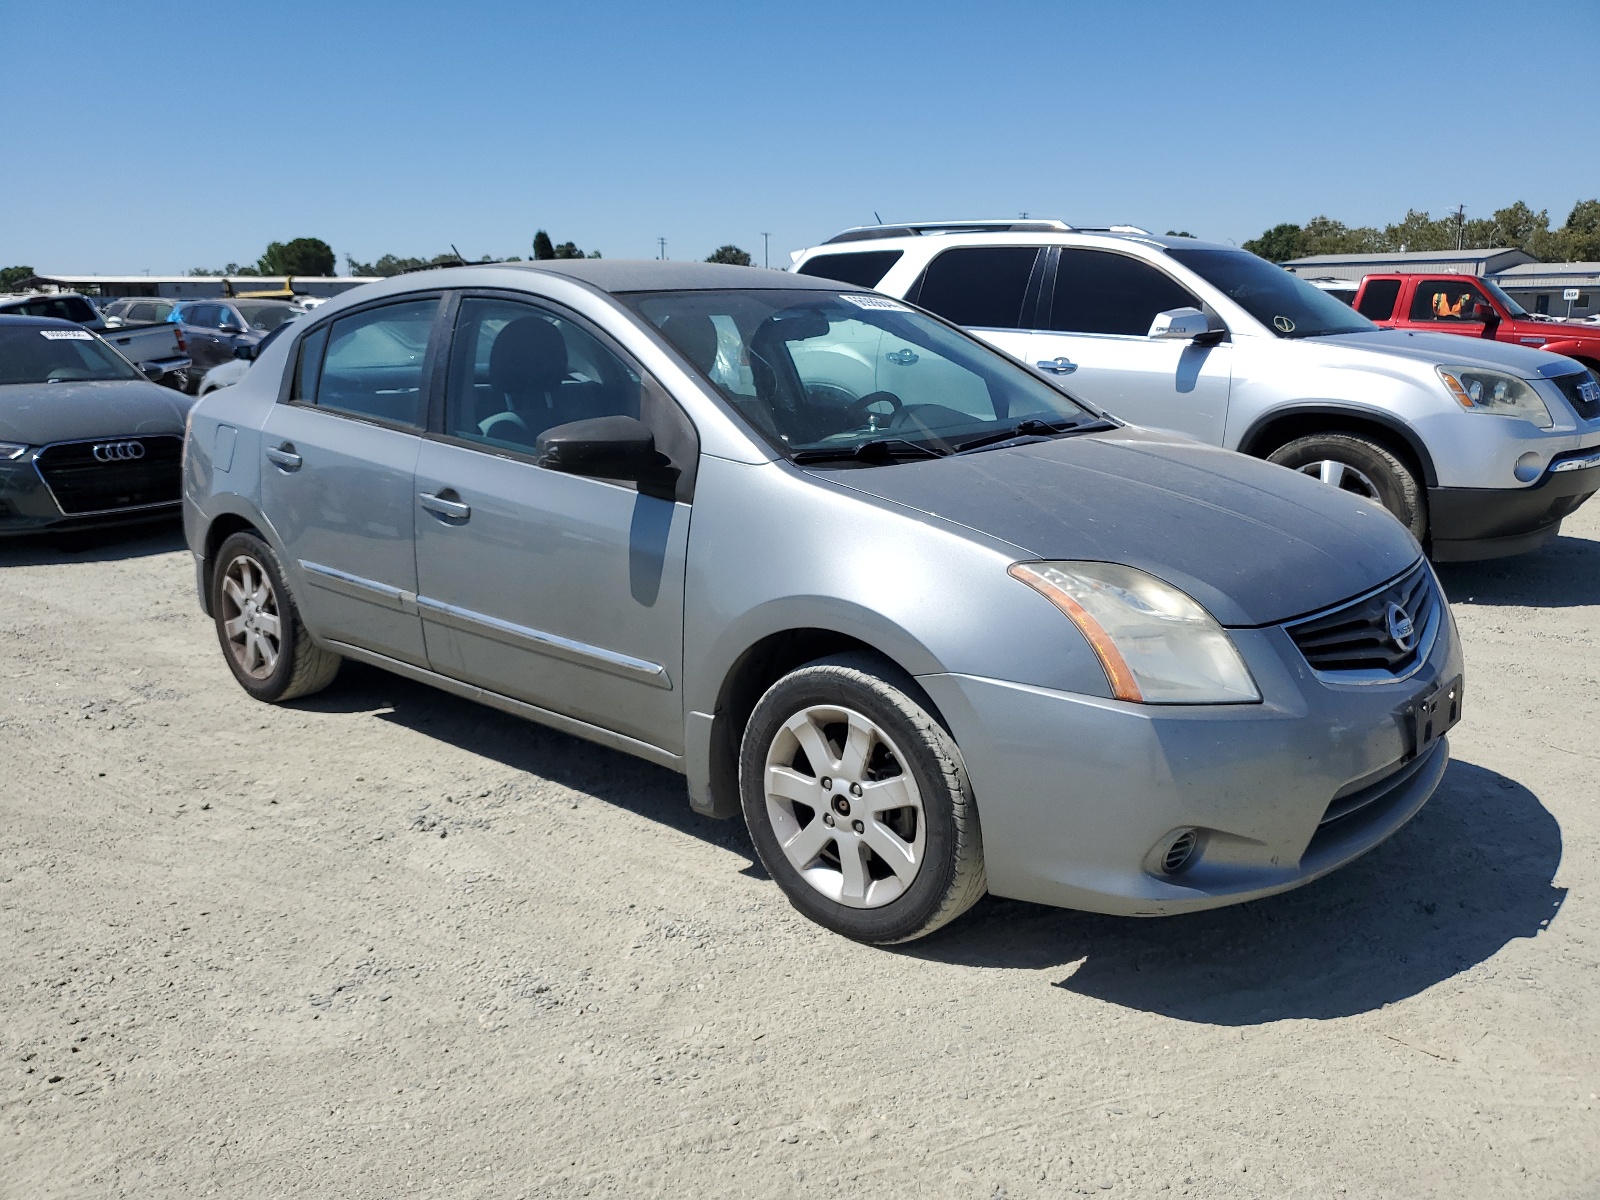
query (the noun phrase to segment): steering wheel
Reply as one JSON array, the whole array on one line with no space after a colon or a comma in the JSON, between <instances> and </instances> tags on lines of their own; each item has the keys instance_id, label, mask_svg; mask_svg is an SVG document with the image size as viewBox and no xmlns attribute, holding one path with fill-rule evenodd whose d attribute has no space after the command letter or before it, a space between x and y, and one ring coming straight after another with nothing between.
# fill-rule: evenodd
<instances>
[{"instance_id":1,"label":"steering wheel","mask_svg":"<svg viewBox=\"0 0 1600 1200\"><path fill-rule=\"evenodd\" d=\"M891 391L880 390L868 394L850 403L846 409L847 414L853 418L868 416L867 410L872 404L887 402L892 407L891 418L905 407L901 399Z\"/></svg>"}]
</instances>

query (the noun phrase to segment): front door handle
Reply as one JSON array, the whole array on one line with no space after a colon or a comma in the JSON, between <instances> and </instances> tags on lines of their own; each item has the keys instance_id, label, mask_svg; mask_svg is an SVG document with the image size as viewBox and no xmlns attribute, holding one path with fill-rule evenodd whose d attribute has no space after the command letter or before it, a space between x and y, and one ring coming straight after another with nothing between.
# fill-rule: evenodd
<instances>
[{"instance_id":1,"label":"front door handle","mask_svg":"<svg viewBox=\"0 0 1600 1200\"><path fill-rule=\"evenodd\" d=\"M300 469L303 463L302 457L295 452L291 443L284 443L278 447L268 447L265 452L268 459L286 472L294 471Z\"/></svg>"},{"instance_id":2,"label":"front door handle","mask_svg":"<svg viewBox=\"0 0 1600 1200\"><path fill-rule=\"evenodd\" d=\"M1058 357L1052 360L1036 362L1036 367L1041 370L1056 374L1069 374L1077 370L1077 365L1064 357Z\"/></svg>"},{"instance_id":3,"label":"front door handle","mask_svg":"<svg viewBox=\"0 0 1600 1200\"><path fill-rule=\"evenodd\" d=\"M469 519L471 514L471 507L465 503L449 499L440 494L419 493L419 501L424 509L441 517L463 522Z\"/></svg>"}]
</instances>

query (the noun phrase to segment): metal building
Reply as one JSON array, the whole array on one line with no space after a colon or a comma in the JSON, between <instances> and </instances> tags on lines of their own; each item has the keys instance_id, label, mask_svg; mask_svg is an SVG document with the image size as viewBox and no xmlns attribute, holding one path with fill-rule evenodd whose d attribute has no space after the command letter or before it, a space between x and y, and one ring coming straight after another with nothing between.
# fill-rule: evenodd
<instances>
[{"instance_id":1,"label":"metal building","mask_svg":"<svg viewBox=\"0 0 1600 1200\"><path fill-rule=\"evenodd\" d=\"M1494 275L1513 267L1537 262L1533 256L1519 249L1482 249L1313 255L1287 261L1281 265L1292 273L1309 278L1359 280L1369 274L1394 273L1427 273L1438 272L1479 276Z\"/></svg>"},{"instance_id":2,"label":"metal building","mask_svg":"<svg viewBox=\"0 0 1600 1200\"><path fill-rule=\"evenodd\" d=\"M239 276L67 275L40 272L16 285L17 291L74 292L106 298L157 296L172 299L209 299L251 292L282 291L291 281L294 294L327 298L362 284L377 281L377 277Z\"/></svg>"},{"instance_id":3,"label":"metal building","mask_svg":"<svg viewBox=\"0 0 1600 1200\"><path fill-rule=\"evenodd\" d=\"M1600 262L1579 262L1575 263L1525 263L1497 272L1493 277L1495 282L1529 311L1559 317L1581 317L1600 312Z\"/></svg>"}]
</instances>

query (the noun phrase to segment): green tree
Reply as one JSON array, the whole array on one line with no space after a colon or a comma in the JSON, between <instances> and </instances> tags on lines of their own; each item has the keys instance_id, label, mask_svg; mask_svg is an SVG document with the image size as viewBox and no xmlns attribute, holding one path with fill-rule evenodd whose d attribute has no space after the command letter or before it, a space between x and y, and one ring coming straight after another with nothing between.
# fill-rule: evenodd
<instances>
[{"instance_id":1,"label":"green tree","mask_svg":"<svg viewBox=\"0 0 1600 1200\"><path fill-rule=\"evenodd\" d=\"M1428 212L1408 209L1405 218L1399 223L1385 226L1378 249L1386 251L1422 251L1455 249L1457 244L1457 221L1453 216L1434 220Z\"/></svg>"},{"instance_id":2,"label":"green tree","mask_svg":"<svg viewBox=\"0 0 1600 1200\"><path fill-rule=\"evenodd\" d=\"M1318 215L1308 222L1302 232L1301 255L1368 253L1382 249L1380 232L1373 227L1351 227L1324 215Z\"/></svg>"},{"instance_id":3,"label":"green tree","mask_svg":"<svg viewBox=\"0 0 1600 1200\"><path fill-rule=\"evenodd\" d=\"M532 256L534 260L549 260L556 258L556 252L548 233L541 228L535 234L532 245Z\"/></svg>"},{"instance_id":4,"label":"green tree","mask_svg":"<svg viewBox=\"0 0 1600 1200\"><path fill-rule=\"evenodd\" d=\"M1493 227L1487 242L1483 243L1483 248L1504 246L1523 249L1532 253L1531 247L1549 233L1549 218L1547 209L1534 213L1529 206L1519 200L1504 208L1494 211L1491 218Z\"/></svg>"},{"instance_id":5,"label":"green tree","mask_svg":"<svg viewBox=\"0 0 1600 1200\"><path fill-rule=\"evenodd\" d=\"M1300 248L1303 231L1299 225L1291 223L1281 223L1265 231L1259 238L1244 241L1241 248L1276 264L1301 256Z\"/></svg>"},{"instance_id":6,"label":"green tree","mask_svg":"<svg viewBox=\"0 0 1600 1200\"><path fill-rule=\"evenodd\" d=\"M1188 231L1179 231L1170 229L1166 232L1166 236L1172 236L1188 238L1194 238L1194 235Z\"/></svg>"},{"instance_id":7,"label":"green tree","mask_svg":"<svg viewBox=\"0 0 1600 1200\"><path fill-rule=\"evenodd\" d=\"M1600 200L1591 199L1578 202L1570 213L1564 226L1556 234L1555 241L1565 261L1600 261Z\"/></svg>"},{"instance_id":8,"label":"green tree","mask_svg":"<svg viewBox=\"0 0 1600 1200\"><path fill-rule=\"evenodd\" d=\"M336 268L336 257L331 247L321 239L301 237L286 243L271 242L257 264L262 275L331 276Z\"/></svg>"},{"instance_id":9,"label":"green tree","mask_svg":"<svg viewBox=\"0 0 1600 1200\"><path fill-rule=\"evenodd\" d=\"M0 267L0 291L11 291L16 290L23 280L30 278L35 274L33 266L18 266Z\"/></svg>"},{"instance_id":10,"label":"green tree","mask_svg":"<svg viewBox=\"0 0 1600 1200\"><path fill-rule=\"evenodd\" d=\"M753 261L751 255L733 244L725 244L713 252L705 261L715 263L744 266L751 266Z\"/></svg>"},{"instance_id":11,"label":"green tree","mask_svg":"<svg viewBox=\"0 0 1600 1200\"><path fill-rule=\"evenodd\" d=\"M577 259L587 257L573 242L569 241L555 246L553 257L557 259Z\"/></svg>"}]
</instances>

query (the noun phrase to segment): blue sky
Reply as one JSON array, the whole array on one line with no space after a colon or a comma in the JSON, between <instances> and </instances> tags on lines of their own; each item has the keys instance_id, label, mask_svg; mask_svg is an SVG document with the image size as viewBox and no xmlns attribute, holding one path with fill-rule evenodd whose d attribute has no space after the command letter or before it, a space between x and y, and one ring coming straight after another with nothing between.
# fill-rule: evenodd
<instances>
[{"instance_id":1,"label":"blue sky","mask_svg":"<svg viewBox=\"0 0 1600 1200\"><path fill-rule=\"evenodd\" d=\"M743 4L330 2L89 4L0 0L0 40L10 79L0 133L0 262L63 272L172 271L255 259L268 241L317 235L346 255L524 254L537 227L612 257L654 257L662 236L670 258L699 258L729 240L760 256L765 229L776 266L794 249L871 220L1044 214L1087 225L1126 222L1239 242L1273 223L1327 213L1352 223L1387 223L1414 206L1440 214L1461 202L1473 217L1521 197L1560 223L1575 200L1600 195L1600 107L1595 106L1593 50L1600 41L1600 3L1584 0L1544 4L1188 3Z\"/></svg>"}]
</instances>

